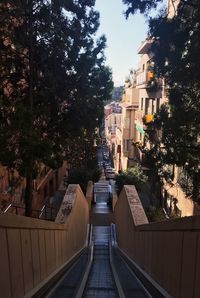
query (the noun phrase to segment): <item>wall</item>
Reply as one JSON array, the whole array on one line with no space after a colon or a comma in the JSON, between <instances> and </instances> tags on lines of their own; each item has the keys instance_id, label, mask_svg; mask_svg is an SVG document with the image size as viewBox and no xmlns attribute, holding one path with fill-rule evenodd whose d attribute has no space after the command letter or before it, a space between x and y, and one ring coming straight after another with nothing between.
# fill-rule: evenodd
<instances>
[{"instance_id":1,"label":"wall","mask_svg":"<svg viewBox=\"0 0 200 298\"><path fill-rule=\"evenodd\" d=\"M180 212L180 216L182 217L187 216L191 216L195 214L200 214L200 206L196 203L189 197L184 193L182 189L179 185L178 183L172 184L166 182L163 186L163 190L167 192L167 195L171 196L172 198L176 198L177 200L176 206Z\"/></svg>"},{"instance_id":2,"label":"wall","mask_svg":"<svg viewBox=\"0 0 200 298\"><path fill-rule=\"evenodd\" d=\"M36 185L37 185L35 191L33 192L32 209L41 210L45 202L45 199L52 197L56 191L58 189L61 182L66 173L67 162L65 160L62 165L59 169L55 170L53 170L49 168L46 174L42 177L38 177Z\"/></svg>"},{"instance_id":3,"label":"wall","mask_svg":"<svg viewBox=\"0 0 200 298\"><path fill-rule=\"evenodd\" d=\"M32 209L41 210L44 204L46 199L52 197L58 188L66 173L66 167L68 162L64 161L62 166L58 170L53 170L41 164L41 170L36 180L34 180L34 185L32 203ZM24 215L24 200L23 196L25 188L25 179L19 176L19 174L15 171L13 172L16 180L19 179L19 183L17 185L13 190L13 192L5 192L9 185L8 170L0 165L0 208L4 210L8 207L10 203L17 204L15 205L23 207L17 210L19 214ZM16 211L13 207L7 210L10 213L16 213ZM32 217L38 216L38 212L33 212Z\"/></svg>"},{"instance_id":4,"label":"wall","mask_svg":"<svg viewBox=\"0 0 200 298\"><path fill-rule=\"evenodd\" d=\"M117 232L117 238L119 246L130 257L173 297L177 297L186 298L190 297L199 298L200 294L199 278L200 274L200 216L188 217L149 224L134 186L125 186L120 195L115 207L115 220Z\"/></svg>"},{"instance_id":5,"label":"wall","mask_svg":"<svg viewBox=\"0 0 200 298\"><path fill-rule=\"evenodd\" d=\"M89 181L87 185L86 194L86 199L88 203L89 209L91 208L93 197L93 187L94 189L93 182L91 181Z\"/></svg>"},{"instance_id":6,"label":"wall","mask_svg":"<svg viewBox=\"0 0 200 298\"><path fill-rule=\"evenodd\" d=\"M17 172L13 170L14 171L9 170L5 167L3 167L0 163L0 207L3 211L8 206L10 202L15 202L13 203L20 204L22 201L22 196L23 190L25 186L25 181L21 178ZM10 186L11 180L13 185L14 182L14 185ZM9 178L10 175L10 180Z\"/></svg>"},{"instance_id":7,"label":"wall","mask_svg":"<svg viewBox=\"0 0 200 298\"><path fill-rule=\"evenodd\" d=\"M3 298L11 298L9 297L22 298L26 293L26 297L31 297L34 292L34 288L39 286L52 274L67 262L85 246L87 230L87 225L89 221L89 211L87 202L79 186L77 185L70 185L65 195L65 206L68 206L68 213L63 211L65 217L61 225L58 218L56 223L10 214L6 214L0 215L0 267L2 271L0 277L0 293L3 293Z\"/></svg>"},{"instance_id":8,"label":"wall","mask_svg":"<svg viewBox=\"0 0 200 298\"><path fill-rule=\"evenodd\" d=\"M180 1L181 0L168 0L167 3L167 14L168 18L173 18L176 14L178 5Z\"/></svg>"}]
</instances>

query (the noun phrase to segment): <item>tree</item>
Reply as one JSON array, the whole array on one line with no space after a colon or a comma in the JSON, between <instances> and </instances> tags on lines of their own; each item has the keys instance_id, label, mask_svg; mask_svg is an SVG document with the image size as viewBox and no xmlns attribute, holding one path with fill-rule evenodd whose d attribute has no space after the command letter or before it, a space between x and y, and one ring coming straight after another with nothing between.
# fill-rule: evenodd
<instances>
[{"instance_id":1,"label":"tree","mask_svg":"<svg viewBox=\"0 0 200 298\"><path fill-rule=\"evenodd\" d=\"M118 86L120 87L114 87L113 89L112 96L112 100L115 101L120 101L122 97L123 91L123 86Z\"/></svg>"},{"instance_id":2,"label":"tree","mask_svg":"<svg viewBox=\"0 0 200 298\"><path fill-rule=\"evenodd\" d=\"M123 0L123 3L127 6L128 6L126 11L125 14L127 18L130 14L135 14L138 10L141 13L147 14L151 9L155 9L161 1L162 2L164 1L162 0Z\"/></svg>"},{"instance_id":3,"label":"tree","mask_svg":"<svg viewBox=\"0 0 200 298\"><path fill-rule=\"evenodd\" d=\"M0 5L0 52L2 58L0 64L0 82L1 86L0 95L0 159L1 163L11 169L16 169L22 177L26 177L26 186L25 197L26 215L31 215L32 182L38 172L38 166L41 162L53 168L59 167L66 156L68 142L80 135L86 130L94 130L102 113L102 100L109 95L112 84L110 70L104 67L104 60L105 36L95 41L95 33L99 24L99 15L93 8L95 0L67 1L43 1L29 0L25 2L3 0Z\"/></svg>"},{"instance_id":4,"label":"tree","mask_svg":"<svg viewBox=\"0 0 200 298\"><path fill-rule=\"evenodd\" d=\"M124 185L135 185L135 186L137 190L141 190L142 186L146 183L147 179L147 175L146 177L143 172L139 166L138 166L127 169L126 171L122 171L122 172L116 175L116 184L118 192L118 194L120 193Z\"/></svg>"},{"instance_id":5,"label":"tree","mask_svg":"<svg viewBox=\"0 0 200 298\"><path fill-rule=\"evenodd\" d=\"M167 114L157 115L160 119L160 125L162 129L162 138L159 142L163 145L162 154L165 162L169 164L175 164L179 166L185 166L187 163L187 170L193 181L193 200L200 201L200 129L200 76L199 71L200 63L200 59L198 51L200 42L199 28L200 10L200 4L198 0L189 1L181 0L173 18L169 18L165 12L160 13L157 17L149 19L149 33L154 39L151 50L154 54L154 71L157 75L165 78L169 101L170 108ZM154 7L161 1L134 1L124 0L124 3L129 4L131 8L126 11L127 15L135 12L137 8L142 12L148 12L150 8ZM155 122L155 126L159 123Z\"/></svg>"}]
</instances>

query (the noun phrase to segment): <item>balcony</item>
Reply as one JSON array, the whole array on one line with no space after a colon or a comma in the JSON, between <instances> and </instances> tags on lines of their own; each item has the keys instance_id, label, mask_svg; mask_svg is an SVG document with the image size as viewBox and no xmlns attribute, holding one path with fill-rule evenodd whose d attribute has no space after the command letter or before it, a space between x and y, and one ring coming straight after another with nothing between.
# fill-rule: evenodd
<instances>
[{"instance_id":1,"label":"balcony","mask_svg":"<svg viewBox=\"0 0 200 298\"><path fill-rule=\"evenodd\" d=\"M138 72L137 75L136 84L139 85L145 84L146 89L151 83L154 77L154 73L150 70L145 70L147 71Z\"/></svg>"},{"instance_id":2,"label":"balcony","mask_svg":"<svg viewBox=\"0 0 200 298\"><path fill-rule=\"evenodd\" d=\"M146 89L153 92L158 91L162 89L162 79L156 77L154 73L151 69L152 68L147 67L147 70L143 71L138 71L137 73L136 84L137 88Z\"/></svg>"},{"instance_id":3,"label":"balcony","mask_svg":"<svg viewBox=\"0 0 200 298\"><path fill-rule=\"evenodd\" d=\"M138 50L138 54L142 54L142 55L149 52L153 39L152 38L148 38L143 42L142 43Z\"/></svg>"}]
</instances>

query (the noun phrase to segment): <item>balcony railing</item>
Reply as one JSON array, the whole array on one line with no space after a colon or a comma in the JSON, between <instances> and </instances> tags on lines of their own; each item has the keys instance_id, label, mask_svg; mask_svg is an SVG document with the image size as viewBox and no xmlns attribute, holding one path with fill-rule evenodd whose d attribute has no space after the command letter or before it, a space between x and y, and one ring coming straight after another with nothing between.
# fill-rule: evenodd
<instances>
[{"instance_id":1,"label":"balcony railing","mask_svg":"<svg viewBox=\"0 0 200 298\"><path fill-rule=\"evenodd\" d=\"M147 68L147 70L145 71L139 72L137 73L136 84L137 86L141 85L145 85L144 88L148 89L152 89L152 91L163 88L162 87L162 80L158 78L155 77L154 72L153 72Z\"/></svg>"},{"instance_id":2,"label":"balcony railing","mask_svg":"<svg viewBox=\"0 0 200 298\"><path fill-rule=\"evenodd\" d=\"M155 74L151 71L149 70L145 70L147 71L139 72L137 74L137 80L136 78L137 85L146 84L146 85L153 79L154 75Z\"/></svg>"}]
</instances>

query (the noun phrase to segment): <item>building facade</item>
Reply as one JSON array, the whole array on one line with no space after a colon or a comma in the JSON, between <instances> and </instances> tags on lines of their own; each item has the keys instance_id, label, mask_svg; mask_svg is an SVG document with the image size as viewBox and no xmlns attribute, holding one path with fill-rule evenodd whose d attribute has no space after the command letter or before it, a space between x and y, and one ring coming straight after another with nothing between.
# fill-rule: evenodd
<instances>
[{"instance_id":1,"label":"building facade","mask_svg":"<svg viewBox=\"0 0 200 298\"><path fill-rule=\"evenodd\" d=\"M37 177L33 182L32 205L32 211L33 209L32 216L34 217L38 217L42 208L47 202L50 206L52 199L59 188L66 174L66 163L65 161L60 169L54 170L42 164L41 164L39 173ZM20 177L18 173L14 170L10 170L0 165L0 210L3 212L17 213L23 216L25 208L24 200L26 181L24 178Z\"/></svg>"}]
</instances>

